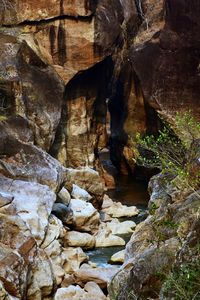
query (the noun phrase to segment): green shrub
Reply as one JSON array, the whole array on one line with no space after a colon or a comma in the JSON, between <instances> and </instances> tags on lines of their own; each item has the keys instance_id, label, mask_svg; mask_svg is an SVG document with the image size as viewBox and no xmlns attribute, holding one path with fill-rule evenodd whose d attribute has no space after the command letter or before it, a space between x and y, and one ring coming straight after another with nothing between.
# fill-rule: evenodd
<instances>
[{"instance_id":1,"label":"green shrub","mask_svg":"<svg viewBox=\"0 0 200 300\"><path fill-rule=\"evenodd\" d=\"M137 161L139 165L142 165L146 167L157 168L164 174L168 175L168 178L172 179L178 176L179 180L176 184L182 184L182 188L189 186L193 188L199 183L199 174L197 174L191 178L190 173L190 166L188 162L188 158L189 149L191 145L198 136L200 136L200 123L192 116L190 110L182 114L177 113L175 118L176 128L174 129L162 119L163 124L163 128L159 130L157 135L152 135L142 136L139 134L136 135L136 138L139 149L140 154ZM183 140L179 138L175 133L176 132L182 133ZM187 139L183 138L187 135Z\"/></svg>"},{"instance_id":2,"label":"green shrub","mask_svg":"<svg viewBox=\"0 0 200 300\"><path fill-rule=\"evenodd\" d=\"M182 264L178 270L173 270L165 282L163 288L163 294L164 298L176 300L199 300L200 298L200 259L198 255L194 260L188 263Z\"/></svg>"}]
</instances>

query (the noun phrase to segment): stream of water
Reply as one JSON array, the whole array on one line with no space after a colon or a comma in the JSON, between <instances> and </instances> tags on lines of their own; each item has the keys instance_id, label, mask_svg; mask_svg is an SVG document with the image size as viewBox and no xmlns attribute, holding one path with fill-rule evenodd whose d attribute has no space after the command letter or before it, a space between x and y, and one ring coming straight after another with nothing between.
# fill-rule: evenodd
<instances>
[{"instance_id":1,"label":"stream of water","mask_svg":"<svg viewBox=\"0 0 200 300\"><path fill-rule=\"evenodd\" d=\"M119 201L123 204L130 206L133 205L137 206L140 210L139 216L134 217L128 219L132 220L136 223L139 223L145 218L146 214L146 210L149 197L147 190L147 186L144 183L135 181L131 177L125 176L117 176L116 179L116 188L107 192L110 198L114 201ZM121 247L116 247L96 248L96 249L86 252L92 262L96 263L97 266L106 267L110 266L109 261L112 255L117 252L124 249L125 246ZM121 236L127 243L131 236L131 234L121 235ZM128 218L124 218L119 221L124 221Z\"/></svg>"}]
</instances>

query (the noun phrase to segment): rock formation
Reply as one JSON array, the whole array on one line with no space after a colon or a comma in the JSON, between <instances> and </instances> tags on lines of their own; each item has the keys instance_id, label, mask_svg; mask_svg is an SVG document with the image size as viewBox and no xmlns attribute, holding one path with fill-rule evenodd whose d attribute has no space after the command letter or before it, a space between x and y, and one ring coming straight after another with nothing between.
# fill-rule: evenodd
<instances>
[{"instance_id":1,"label":"rock formation","mask_svg":"<svg viewBox=\"0 0 200 300\"><path fill-rule=\"evenodd\" d=\"M48 0L0 0L0 220L0 298L5 299L54 299L58 299L80 297L80 293L84 293L85 299L92 299L95 285L89 276L84 281L79 266L87 259L78 247L91 248L95 246L95 234L105 237L110 230L97 233L100 221L97 209L101 208L105 186L105 179L113 185L114 181L106 172L99 159L99 152L109 145L112 162L121 173L133 173L137 175L134 158L136 151L134 139L137 132L156 132L160 126L157 114L161 114L163 118L175 126L174 120L175 112L191 109L197 119L200 115L199 97L200 93L199 61L200 45L200 3L196 0L189 1L155 0L73 0ZM134 279L142 285L151 280L158 260L161 270L164 262L170 266L175 260L175 256L166 256L162 262L163 254L156 258L156 246L147 244L146 238L152 239L152 216L138 227L127 247L123 272L116 275L131 279L126 283L140 295L145 291L135 286ZM179 203L175 196L171 207L175 215L182 225L178 229L178 236L185 236L188 232L189 223L182 219L182 211L186 212L191 207L196 209L195 195L186 195L183 202ZM161 251L176 251L180 243L170 230L164 240L165 246L161 246ZM154 193L151 202L157 201L163 210L161 216L167 214L165 205L171 198L171 194L157 199L154 184L152 183ZM142 263L138 262L138 257L152 262L147 275L141 272L138 278L135 270L145 270ZM122 216L121 205L115 203L116 212L115 217ZM193 162L193 170L198 169L199 158L197 154ZM82 199L80 189L85 189L89 203ZM70 287L71 283L81 283L85 289ZM73 184L80 188L78 197L71 200L76 194ZM72 256L78 256L73 266L68 263ZM99 274L102 270L90 270L92 278L94 272ZM99 299L105 299L105 295L99 290ZM103 277L102 286L106 286L108 280ZM132 215L137 214L138 210L133 208ZM124 207L125 214L131 210ZM109 208L106 212L113 216ZM134 257L135 250L138 256Z\"/></svg>"}]
</instances>

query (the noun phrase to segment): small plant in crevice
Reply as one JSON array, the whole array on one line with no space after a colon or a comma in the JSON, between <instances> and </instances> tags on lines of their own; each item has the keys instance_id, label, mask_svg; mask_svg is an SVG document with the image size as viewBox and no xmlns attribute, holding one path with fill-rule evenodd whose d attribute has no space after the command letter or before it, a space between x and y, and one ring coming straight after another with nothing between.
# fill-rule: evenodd
<instances>
[{"instance_id":1,"label":"small plant in crevice","mask_svg":"<svg viewBox=\"0 0 200 300\"><path fill-rule=\"evenodd\" d=\"M200 136L200 123L192 116L190 110L182 114L177 113L175 119L176 129L175 127L176 132L184 132L187 137L185 140L181 140L175 133L171 126L167 123L160 117L163 124L163 128L159 130L157 135L150 135L142 136L139 134L136 135L136 139L140 153L138 157L137 163L143 166L153 168L160 170L163 175L166 175L166 178L170 178L170 182L174 178L179 178L179 180L172 182L176 185L181 185L180 189L184 190L184 188L190 188L194 190L196 189L200 182L200 176L199 171L194 175L190 177L190 163L188 160L188 154L190 150L190 147L197 137Z\"/></svg>"}]
</instances>

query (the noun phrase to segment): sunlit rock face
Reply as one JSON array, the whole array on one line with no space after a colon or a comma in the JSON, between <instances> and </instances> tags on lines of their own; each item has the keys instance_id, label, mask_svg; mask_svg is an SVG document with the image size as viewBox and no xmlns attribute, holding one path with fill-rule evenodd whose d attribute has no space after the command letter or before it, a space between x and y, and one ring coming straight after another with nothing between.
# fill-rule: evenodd
<instances>
[{"instance_id":1,"label":"sunlit rock face","mask_svg":"<svg viewBox=\"0 0 200 300\"><path fill-rule=\"evenodd\" d=\"M54 18L62 16L82 17L89 16L93 13L96 5L95 2L97 1L87 0L76 0L72 1L68 0L50 0L47 5L45 0L33 1L29 0L15 0L11 2L9 1L3 1L1 5L1 14L0 12L1 22L5 25L10 25L17 24L28 21L37 21Z\"/></svg>"}]
</instances>

